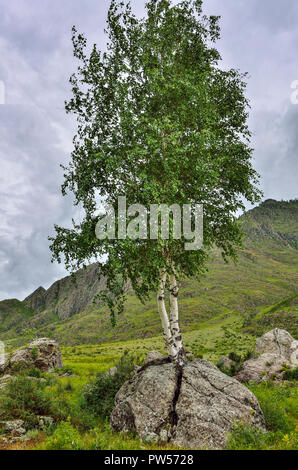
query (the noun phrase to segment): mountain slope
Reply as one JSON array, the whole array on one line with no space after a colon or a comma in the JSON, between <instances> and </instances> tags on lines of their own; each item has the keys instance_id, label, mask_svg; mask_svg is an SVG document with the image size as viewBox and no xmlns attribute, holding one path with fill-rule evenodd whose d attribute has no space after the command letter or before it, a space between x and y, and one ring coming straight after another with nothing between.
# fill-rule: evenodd
<instances>
[{"instance_id":1,"label":"mountain slope","mask_svg":"<svg viewBox=\"0 0 298 470\"><path fill-rule=\"evenodd\" d=\"M186 332L210 327L215 328L227 327L253 334L259 334L274 325L279 326L285 325L292 334L297 335L298 235L298 200L286 202L282 201L267 200L259 206L249 211L240 218L245 234L244 248L240 251L237 265L224 263L219 252L213 251L207 275L199 281L192 279L182 282L180 293L180 311L182 330ZM98 279L98 266L96 263L78 272L77 277L77 288L70 276L56 282L46 291L41 287L20 303L24 309L24 318L19 313L17 321L7 322L0 327L0 339L7 341L11 344L21 344L33 335L44 336L53 336L64 345L73 345L83 343L98 343L135 338L152 337L160 334L160 322L154 295L144 306L137 300L133 293L129 293L124 312L114 330L111 326L107 308L93 304L94 295L104 286ZM12 308L11 319L15 315Z\"/></svg>"}]
</instances>

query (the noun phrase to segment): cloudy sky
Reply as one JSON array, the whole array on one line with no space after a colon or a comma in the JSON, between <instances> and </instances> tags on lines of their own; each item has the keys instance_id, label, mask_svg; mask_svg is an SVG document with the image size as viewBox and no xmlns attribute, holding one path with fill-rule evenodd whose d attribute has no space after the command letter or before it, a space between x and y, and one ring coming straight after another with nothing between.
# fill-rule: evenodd
<instances>
[{"instance_id":1,"label":"cloudy sky","mask_svg":"<svg viewBox=\"0 0 298 470\"><path fill-rule=\"evenodd\" d=\"M40 285L46 287L65 274L64 267L50 263L48 235L52 234L54 223L67 226L74 213L71 198L62 198L60 191L62 180L62 170L59 165L69 161L75 127L73 119L64 113L64 101L69 95L70 89L68 80L76 65L72 57L71 28L75 24L78 30L85 33L89 41L105 48L104 24L110 0L0 0L0 260L0 299L15 298L22 299ZM222 39L217 43L223 57L224 66L237 68L250 74L248 93L252 107L250 121L255 151L255 166L262 178L261 183L265 198L288 199L298 197L297 182L298 106L291 102L291 83L298 79L297 45L298 41L298 1L292 0L205 0L205 13L221 15ZM144 8L145 0L132 1L137 13L141 15Z\"/></svg>"}]
</instances>

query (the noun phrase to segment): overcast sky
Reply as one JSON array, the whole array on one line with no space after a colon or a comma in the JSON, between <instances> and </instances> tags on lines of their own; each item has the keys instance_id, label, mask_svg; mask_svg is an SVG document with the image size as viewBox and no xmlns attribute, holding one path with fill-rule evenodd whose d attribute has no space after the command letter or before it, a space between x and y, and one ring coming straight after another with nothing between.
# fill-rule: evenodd
<instances>
[{"instance_id":1,"label":"overcast sky","mask_svg":"<svg viewBox=\"0 0 298 470\"><path fill-rule=\"evenodd\" d=\"M76 25L78 30L85 33L89 41L105 48L104 27L109 0L0 0L0 260L0 299L11 298L23 298L41 285L47 288L57 279L65 275L64 267L50 263L48 235L52 234L54 223L66 226L74 214L71 198L66 199L61 196L60 189L63 173L59 165L69 161L75 127L73 119L65 114L64 103L70 92L68 80L76 65L72 56L71 25ZM235 67L250 74L248 93L252 107L250 121L255 151L255 166L262 178L261 183L265 198L290 199L298 196L297 184L298 106L291 102L291 83L298 78L298 0L205 0L205 13L221 15L222 38L217 45L222 54L224 66ZM138 14L142 15L145 0L137 0L132 2ZM3 97L3 83L5 87L5 103Z\"/></svg>"}]
</instances>

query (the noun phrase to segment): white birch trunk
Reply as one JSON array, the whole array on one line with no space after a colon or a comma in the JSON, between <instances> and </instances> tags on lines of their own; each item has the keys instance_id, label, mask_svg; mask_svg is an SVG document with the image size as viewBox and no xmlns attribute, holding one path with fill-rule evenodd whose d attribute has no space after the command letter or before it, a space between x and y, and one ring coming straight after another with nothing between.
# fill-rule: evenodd
<instances>
[{"instance_id":1,"label":"white birch trunk","mask_svg":"<svg viewBox=\"0 0 298 470\"><path fill-rule=\"evenodd\" d=\"M177 282L175 275L172 272L169 277L170 279L170 306L171 330L173 339L177 353L176 354L175 361L182 365L185 361L185 355L183 345L181 332L179 322L178 296L179 290Z\"/></svg>"},{"instance_id":2,"label":"white birch trunk","mask_svg":"<svg viewBox=\"0 0 298 470\"><path fill-rule=\"evenodd\" d=\"M165 291L167 275L166 271L161 271L160 276L160 284L157 298L158 302L159 311L160 313L163 331L163 335L166 347L170 358L175 359L177 355L177 351L174 343L169 318L166 310L165 303Z\"/></svg>"}]
</instances>

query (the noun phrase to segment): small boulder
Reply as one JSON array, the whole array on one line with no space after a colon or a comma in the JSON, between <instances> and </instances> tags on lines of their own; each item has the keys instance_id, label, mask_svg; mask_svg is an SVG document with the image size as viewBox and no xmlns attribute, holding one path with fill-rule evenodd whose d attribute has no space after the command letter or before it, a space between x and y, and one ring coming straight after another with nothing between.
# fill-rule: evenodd
<instances>
[{"instance_id":1,"label":"small boulder","mask_svg":"<svg viewBox=\"0 0 298 470\"><path fill-rule=\"evenodd\" d=\"M217 365L220 369L224 369L229 371L231 368L235 363L234 361L227 357L222 357L218 360Z\"/></svg>"},{"instance_id":2,"label":"small boulder","mask_svg":"<svg viewBox=\"0 0 298 470\"><path fill-rule=\"evenodd\" d=\"M54 424L54 419L50 416L38 416L38 424L41 429L44 429L49 427Z\"/></svg>"},{"instance_id":3,"label":"small boulder","mask_svg":"<svg viewBox=\"0 0 298 470\"><path fill-rule=\"evenodd\" d=\"M165 359L167 357L165 356L159 352L155 350L154 350L152 351L151 351L147 354L144 362L145 364L149 364L149 363Z\"/></svg>"},{"instance_id":4,"label":"small boulder","mask_svg":"<svg viewBox=\"0 0 298 470\"><path fill-rule=\"evenodd\" d=\"M43 371L47 371L56 368L63 368L63 364L61 352L57 342L53 340L46 338L41 338L36 340L29 344L28 350L33 358L34 366Z\"/></svg>"},{"instance_id":5,"label":"small boulder","mask_svg":"<svg viewBox=\"0 0 298 470\"><path fill-rule=\"evenodd\" d=\"M4 373L7 368L7 367L9 364L9 354L5 354L0 356L0 374Z\"/></svg>"},{"instance_id":6,"label":"small boulder","mask_svg":"<svg viewBox=\"0 0 298 470\"><path fill-rule=\"evenodd\" d=\"M0 390L4 389L9 382L13 377L10 375L7 374L1 377L0 378Z\"/></svg>"},{"instance_id":7,"label":"small boulder","mask_svg":"<svg viewBox=\"0 0 298 470\"><path fill-rule=\"evenodd\" d=\"M107 375L113 376L115 375L117 371L117 367L115 366L111 368L107 371Z\"/></svg>"},{"instance_id":8,"label":"small boulder","mask_svg":"<svg viewBox=\"0 0 298 470\"><path fill-rule=\"evenodd\" d=\"M20 437L26 434L26 430L24 427L24 421L20 420L14 420L12 421L1 421L0 424L1 431L13 437Z\"/></svg>"}]
</instances>

